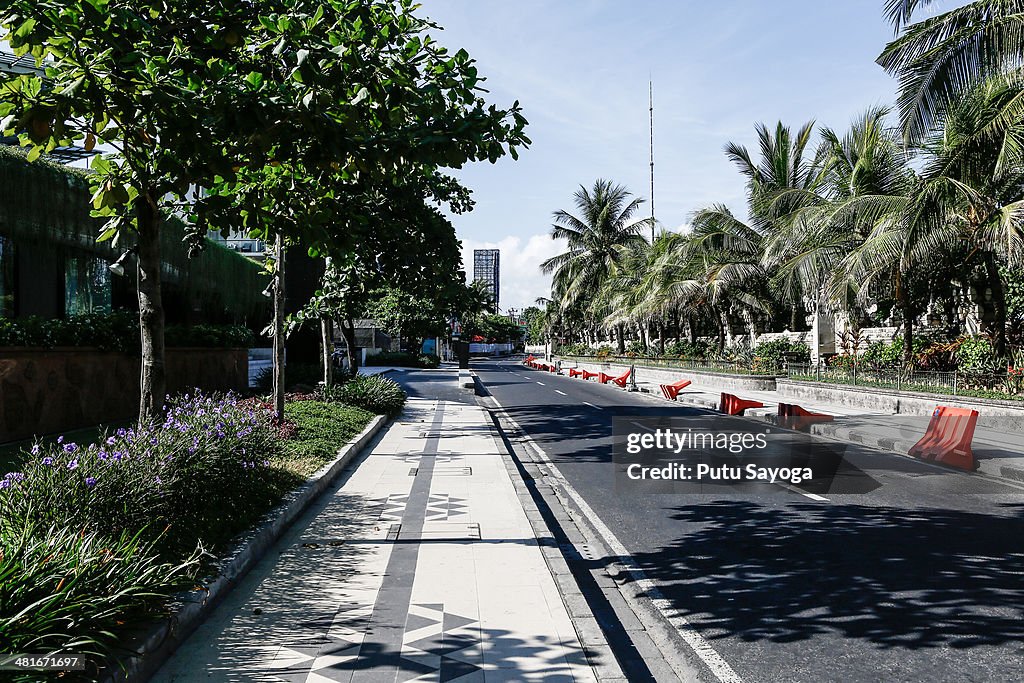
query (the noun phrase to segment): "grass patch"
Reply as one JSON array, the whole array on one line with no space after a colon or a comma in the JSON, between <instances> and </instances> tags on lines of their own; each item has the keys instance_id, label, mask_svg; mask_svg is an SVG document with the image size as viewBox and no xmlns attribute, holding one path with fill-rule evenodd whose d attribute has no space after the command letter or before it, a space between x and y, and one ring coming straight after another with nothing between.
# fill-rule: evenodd
<instances>
[{"instance_id":1,"label":"grass patch","mask_svg":"<svg viewBox=\"0 0 1024 683\"><path fill-rule=\"evenodd\" d=\"M285 415L287 420L293 422L297 427L295 436L284 443L282 452L271 465L291 475L293 486L300 484L319 469L333 460L341 446L360 433L375 415L364 409L339 403L315 401L296 401L286 405Z\"/></svg>"}]
</instances>

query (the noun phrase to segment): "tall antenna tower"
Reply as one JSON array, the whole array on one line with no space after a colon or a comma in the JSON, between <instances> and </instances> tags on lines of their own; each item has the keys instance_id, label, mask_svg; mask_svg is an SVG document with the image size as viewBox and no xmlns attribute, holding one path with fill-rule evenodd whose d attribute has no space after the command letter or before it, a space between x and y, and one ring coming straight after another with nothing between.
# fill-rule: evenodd
<instances>
[{"instance_id":1,"label":"tall antenna tower","mask_svg":"<svg viewBox=\"0 0 1024 683\"><path fill-rule=\"evenodd\" d=\"M650 170L651 194L650 198L651 210L651 243L654 244L655 238L655 195L654 172L654 129L653 106L653 80L649 80L649 103L650 125Z\"/></svg>"}]
</instances>

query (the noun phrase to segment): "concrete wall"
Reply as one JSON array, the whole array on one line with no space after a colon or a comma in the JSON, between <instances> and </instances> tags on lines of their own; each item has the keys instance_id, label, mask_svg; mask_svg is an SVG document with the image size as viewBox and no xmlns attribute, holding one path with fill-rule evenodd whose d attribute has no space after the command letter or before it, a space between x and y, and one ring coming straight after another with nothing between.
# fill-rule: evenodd
<instances>
[{"instance_id":1,"label":"concrete wall","mask_svg":"<svg viewBox=\"0 0 1024 683\"><path fill-rule=\"evenodd\" d=\"M691 380L694 388L706 388L720 390L774 391L776 387L776 377L752 376L681 369L648 367L635 365L636 381L660 384L669 384L685 378ZM623 374L629 367L628 365L605 363L580 363L579 368L594 372L603 372L617 376ZM568 368L577 366L574 360L562 360L563 371Z\"/></svg>"},{"instance_id":2,"label":"concrete wall","mask_svg":"<svg viewBox=\"0 0 1024 683\"><path fill-rule=\"evenodd\" d=\"M131 420L138 411L140 359L123 354L79 348L56 349L0 348L0 443L81 428L112 421ZM196 387L209 391L244 391L248 385L247 351L243 349L168 349L166 355L168 393L174 394Z\"/></svg>"},{"instance_id":3,"label":"concrete wall","mask_svg":"<svg viewBox=\"0 0 1024 683\"><path fill-rule=\"evenodd\" d=\"M780 400L790 399L794 402L823 403L861 409L870 413L883 413L930 416L938 405L973 409L979 411L979 426L1016 432L1024 432L1024 402L1004 401L906 392L868 387L839 386L823 383L778 379L777 384Z\"/></svg>"}]
</instances>

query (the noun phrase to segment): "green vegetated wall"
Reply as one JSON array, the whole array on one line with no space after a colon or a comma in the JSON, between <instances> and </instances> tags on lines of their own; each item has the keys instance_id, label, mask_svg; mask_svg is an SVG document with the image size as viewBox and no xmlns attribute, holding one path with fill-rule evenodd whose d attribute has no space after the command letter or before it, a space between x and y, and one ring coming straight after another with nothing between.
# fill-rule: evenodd
<instances>
[{"instance_id":1,"label":"green vegetated wall","mask_svg":"<svg viewBox=\"0 0 1024 683\"><path fill-rule=\"evenodd\" d=\"M111 261L133 240L130 234L116 247L109 243L95 242L102 222L91 217L89 174L86 170L70 168L42 159L29 164L20 150L0 145L0 234L14 239L16 243L43 244L56 250L89 254ZM261 319L269 315L269 300L261 294L269 280L260 265L211 240L207 240L203 250L197 257L189 258L186 245L182 241L184 225L177 217L168 217L162 231L163 278L171 296L178 295L183 310L199 309L211 321Z\"/></svg>"}]
</instances>

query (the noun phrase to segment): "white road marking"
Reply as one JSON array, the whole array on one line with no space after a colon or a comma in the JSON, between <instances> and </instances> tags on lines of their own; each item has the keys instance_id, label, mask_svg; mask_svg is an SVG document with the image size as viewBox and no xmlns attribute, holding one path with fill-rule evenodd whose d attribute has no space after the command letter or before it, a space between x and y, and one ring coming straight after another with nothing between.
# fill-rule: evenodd
<instances>
[{"instance_id":1,"label":"white road marking","mask_svg":"<svg viewBox=\"0 0 1024 683\"><path fill-rule=\"evenodd\" d=\"M535 382L539 385L543 386L547 386L545 384L539 381Z\"/></svg>"},{"instance_id":2,"label":"white road marking","mask_svg":"<svg viewBox=\"0 0 1024 683\"><path fill-rule=\"evenodd\" d=\"M684 640L708 667L717 680L723 683L743 683L743 679L690 624L686 618L678 613L677 608L663 596L659 588L648 578L613 532L604 524L582 496L565 478L546 454L507 412L498 400L492 396L504 419L516 429L523 443L529 446L547 467L560 486L580 510L587 521L591 523L610 549L635 577L636 583L668 621L677 629Z\"/></svg>"},{"instance_id":3,"label":"white road marking","mask_svg":"<svg viewBox=\"0 0 1024 683\"><path fill-rule=\"evenodd\" d=\"M559 390L555 390L555 392L564 396L568 396L567 395L565 392Z\"/></svg>"},{"instance_id":4,"label":"white road marking","mask_svg":"<svg viewBox=\"0 0 1024 683\"><path fill-rule=\"evenodd\" d=\"M603 410L603 408L595 405L591 403L585 401L581 402L585 405L589 406L598 410Z\"/></svg>"},{"instance_id":5,"label":"white road marking","mask_svg":"<svg viewBox=\"0 0 1024 683\"><path fill-rule=\"evenodd\" d=\"M827 502L829 502L829 499L816 494L799 491L798 492L802 495L813 500Z\"/></svg>"}]
</instances>

